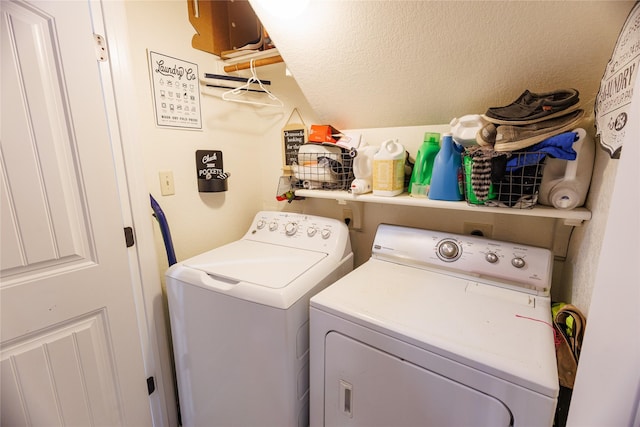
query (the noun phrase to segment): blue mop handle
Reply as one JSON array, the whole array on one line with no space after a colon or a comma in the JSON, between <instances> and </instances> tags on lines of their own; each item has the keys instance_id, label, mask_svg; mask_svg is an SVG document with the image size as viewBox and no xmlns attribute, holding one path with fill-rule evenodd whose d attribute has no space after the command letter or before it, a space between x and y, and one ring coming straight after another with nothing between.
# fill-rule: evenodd
<instances>
[{"instance_id":1,"label":"blue mop handle","mask_svg":"<svg viewBox=\"0 0 640 427\"><path fill-rule=\"evenodd\" d=\"M163 211L160 206L150 193L150 198L151 206L154 212L156 218L159 224L167 254L168 262L170 266L176 263L176 258L172 240L170 231L169 226Z\"/></svg>"}]
</instances>

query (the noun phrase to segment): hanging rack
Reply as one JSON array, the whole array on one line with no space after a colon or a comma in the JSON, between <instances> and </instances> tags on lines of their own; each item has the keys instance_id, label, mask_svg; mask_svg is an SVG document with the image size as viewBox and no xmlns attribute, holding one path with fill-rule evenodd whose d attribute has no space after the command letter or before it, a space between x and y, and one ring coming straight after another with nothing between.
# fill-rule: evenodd
<instances>
[{"instance_id":1,"label":"hanging rack","mask_svg":"<svg viewBox=\"0 0 640 427\"><path fill-rule=\"evenodd\" d=\"M215 84L207 83L203 81L205 85L205 87L208 87L232 90L239 89L231 86ZM245 88L244 91L254 92L259 93L266 93L265 91L258 89Z\"/></svg>"},{"instance_id":2,"label":"hanging rack","mask_svg":"<svg viewBox=\"0 0 640 427\"><path fill-rule=\"evenodd\" d=\"M250 68L252 75L247 81L246 84L223 93L222 99L226 101L250 104L264 106L279 107L283 107L284 105L280 99L279 99L267 89L257 76L255 69L254 61L253 58L250 62ZM272 102L264 102L251 100L242 98L247 91L249 91L252 84L258 84L260 88L268 97Z\"/></svg>"},{"instance_id":3,"label":"hanging rack","mask_svg":"<svg viewBox=\"0 0 640 427\"><path fill-rule=\"evenodd\" d=\"M225 75L209 73L205 73L204 78L206 79L225 80L238 82L247 83L249 79L241 77ZM271 85L271 82L267 80L261 80L262 84L267 85Z\"/></svg>"}]
</instances>

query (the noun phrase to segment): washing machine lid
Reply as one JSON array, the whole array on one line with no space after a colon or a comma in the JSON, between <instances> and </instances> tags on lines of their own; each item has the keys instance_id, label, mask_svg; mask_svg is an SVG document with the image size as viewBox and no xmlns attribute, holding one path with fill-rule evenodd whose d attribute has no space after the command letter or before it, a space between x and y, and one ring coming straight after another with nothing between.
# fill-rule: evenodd
<instances>
[{"instance_id":1,"label":"washing machine lid","mask_svg":"<svg viewBox=\"0 0 640 427\"><path fill-rule=\"evenodd\" d=\"M228 280L232 282L243 282L272 289L282 289L327 257L326 253L311 251L303 249L246 240L239 240L186 260L183 264L186 267L204 272L212 276Z\"/></svg>"},{"instance_id":2,"label":"washing machine lid","mask_svg":"<svg viewBox=\"0 0 640 427\"><path fill-rule=\"evenodd\" d=\"M414 345L553 398L558 395L558 380L549 299L498 287L472 280L375 259L370 260L312 298L310 303L313 308L332 314Z\"/></svg>"}]
</instances>

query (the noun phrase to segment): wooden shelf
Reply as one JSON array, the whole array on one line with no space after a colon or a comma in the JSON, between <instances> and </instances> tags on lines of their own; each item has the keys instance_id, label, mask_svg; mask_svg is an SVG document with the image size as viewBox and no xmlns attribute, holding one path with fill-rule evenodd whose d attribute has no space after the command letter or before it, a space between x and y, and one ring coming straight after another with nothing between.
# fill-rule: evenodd
<instances>
[{"instance_id":1,"label":"wooden shelf","mask_svg":"<svg viewBox=\"0 0 640 427\"><path fill-rule=\"evenodd\" d=\"M591 220L591 212L585 208L577 208L570 210L563 210L545 206L537 205L531 209L519 209L470 205L464 201L456 202L431 200L427 198L418 198L412 197L406 193L392 197L378 196L371 194L354 195L346 191L336 190L310 190L300 189L295 191L296 196L323 199L333 199L340 203L351 202L376 203L439 209L444 209L497 214L553 218L564 220L564 225L575 226L582 225L583 221Z\"/></svg>"},{"instance_id":2,"label":"wooden shelf","mask_svg":"<svg viewBox=\"0 0 640 427\"><path fill-rule=\"evenodd\" d=\"M254 59L254 66L258 67L283 62L283 60L278 51L277 48L273 48L262 51L254 52L244 55L226 59L224 59L224 72L232 72L250 68L250 61Z\"/></svg>"},{"instance_id":3,"label":"wooden shelf","mask_svg":"<svg viewBox=\"0 0 640 427\"><path fill-rule=\"evenodd\" d=\"M225 65L231 65L236 64L242 62L247 62L252 59L256 60L272 58L274 57L281 56L277 48L271 48L266 50L254 51L249 51L249 53L229 58L222 58Z\"/></svg>"}]
</instances>

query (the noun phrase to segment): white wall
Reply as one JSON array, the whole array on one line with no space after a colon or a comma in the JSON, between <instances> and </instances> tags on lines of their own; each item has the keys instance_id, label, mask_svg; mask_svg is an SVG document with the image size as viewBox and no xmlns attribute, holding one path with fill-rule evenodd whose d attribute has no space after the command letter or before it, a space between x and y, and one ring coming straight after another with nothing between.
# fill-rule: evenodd
<instances>
[{"instance_id":1,"label":"white wall","mask_svg":"<svg viewBox=\"0 0 640 427\"><path fill-rule=\"evenodd\" d=\"M204 88L201 97L203 131L178 130L156 127L147 56L147 49L198 64L201 78L205 72L224 74L221 61L215 56L192 48L191 41L194 31L188 20L187 1L129 1L125 3L130 37L130 49L137 86L131 99L137 106L141 120L139 124L140 143L145 154L143 167L150 192L161 206L168 219L178 261L241 237L257 210L274 206L276 188L282 162L282 153L280 147L280 131L295 105L310 124L308 107L294 80L286 76L284 63L257 69L259 78L274 81L269 89L285 103L285 107L281 109L226 102L221 99L222 90ZM196 180L195 151L200 149L221 150L223 154L224 170L231 173L228 191L219 193L199 193ZM175 195L161 196L158 173L167 170L173 172L175 183ZM159 231L156 236L156 244L162 264L159 268L163 273L167 265L161 238ZM242 72L241 76L248 77L249 72Z\"/></svg>"},{"instance_id":2,"label":"white wall","mask_svg":"<svg viewBox=\"0 0 640 427\"><path fill-rule=\"evenodd\" d=\"M483 113L489 107L509 104L526 89L541 92L567 87L577 88L585 105L593 104L604 69L619 31L634 1L453 1L431 0L395 1L361 1L301 0L296 3L307 4L296 17L271 12L267 6L277 2L266 0L250 0L320 119L340 128L365 128L447 123L454 117L474 113Z\"/></svg>"},{"instance_id":3,"label":"white wall","mask_svg":"<svg viewBox=\"0 0 640 427\"><path fill-rule=\"evenodd\" d=\"M640 321L638 306L640 299L640 216L640 179L637 166L640 159L640 79L635 79L634 102L629 111L628 129L622 150L620 165L611 201L610 221L606 225L602 253L597 264L595 285L580 363L577 374L567 425L580 427L609 425L614 426L638 426L640 422Z\"/></svg>"}]
</instances>

